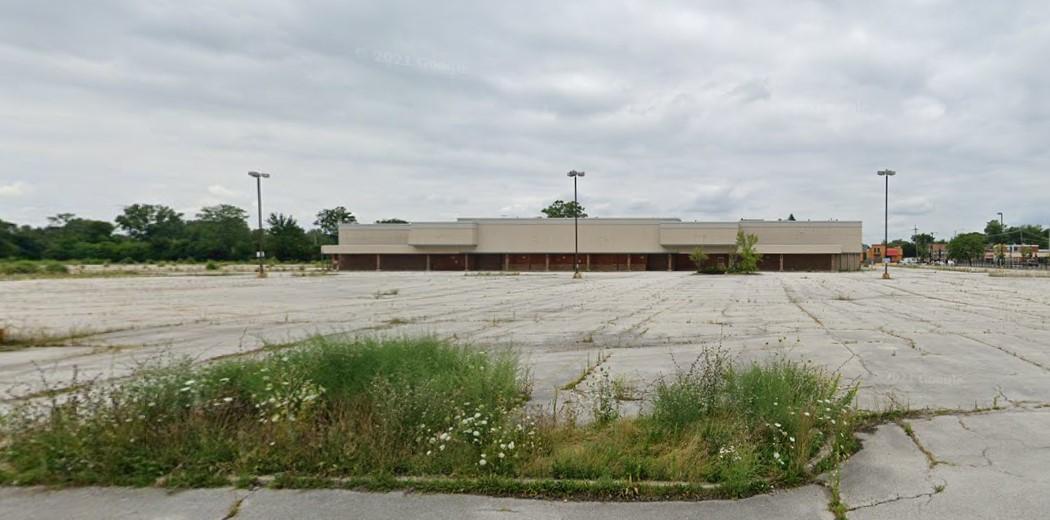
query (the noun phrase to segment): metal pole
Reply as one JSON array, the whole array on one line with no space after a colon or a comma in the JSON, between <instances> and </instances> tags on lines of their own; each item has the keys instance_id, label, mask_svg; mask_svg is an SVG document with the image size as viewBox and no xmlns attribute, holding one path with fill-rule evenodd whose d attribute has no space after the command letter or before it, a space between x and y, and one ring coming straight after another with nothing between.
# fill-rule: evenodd
<instances>
[{"instance_id":1,"label":"metal pole","mask_svg":"<svg viewBox=\"0 0 1050 520\"><path fill-rule=\"evenodd\" d=\"M265 277L263 250L264 250L263 241L263 224L261 194L261 176L257 176L257 198L258 220L258 230L259 234L258 239L258 250L257 255L259 263L259 270L258 277Z\"/></svg>"},{"instance_id":2,"label":"metal pole","mask_svg":"<svg viewBox=\"0 0 1050 520\"><path fill-rule=\"evenodd\" d=\"M884 226L884 270L883 279L890 279L888 268L889 261L888 248L888 187L889 175L884 175L885 179Z\"/></svg>"},{"instance_id":3,"label":"metal pole","mask_svg":"<svg viewBox=\"0 0 1050 520\"><path fill-rule=\"evenodd\" d=\"M580 278L581 276L579 272L578 244L578 215L579 213L577 181L579 176L573 176L574 186L574 209L573 207L574 220L574 278Z\"/></svg>"}]
</instances>

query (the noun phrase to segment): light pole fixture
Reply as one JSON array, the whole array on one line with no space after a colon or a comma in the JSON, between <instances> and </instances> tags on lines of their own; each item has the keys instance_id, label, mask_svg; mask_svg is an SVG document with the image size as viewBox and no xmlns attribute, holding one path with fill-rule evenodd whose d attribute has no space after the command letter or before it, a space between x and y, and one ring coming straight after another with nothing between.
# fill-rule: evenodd
<instances>
[{"instance_id":1,"label":"light pole fixture","mask_svg":"<svg viewBox=\"0 0 1050 520\"><path fill-rule=\"evenodd\" d=\"M883 254L884 271L882 279L891 279L888 269L889 262L888 249L888 183L890 177L896 175L895 171L887 169L876 172L878 175L885 178L885 192L884 235Z\"/></svg>"},{"instance_id":2,"label":"light pole fixture","mask_svg":"<svg viewBox=\"0 0 1050 520\"><path fill-rule=\"evenodd\" d=\"M263 226L261 188L261 178L270 178L270 174L253 171L247 173L256 179L257 183L257 198L258 220L258 246L256 254L259 265L257 276L261 278L267 277L264 264L265 256L263 241Z\"/></svg>"},{"instance_id":3,"label":"light pole fixture","mask_svg":"<svg viewBox=\"0 0 1050 520\"><path fill-rule=\"evenodd\" d=\"M574 273L573 278L578 279L582 278L579 267L578 227L579 208L578 199L578 191L577 186L578 178L585 176L585 172L573 170L566 175L573 178L574 192L573 206L574 228Z\"/></svg>"},{"instance_id":4,"label":"light pole fixture","mask_svg":"<svg viewBox=\"0 0 1050 520\"><path fill-rule=\"evenodd\" d=\"M996 213L999 217L1000 223L1000 232L998 235L998 244L993 251L996 264L1003 268L1006 264L1005 257L1005 241L1008 237L1006 231L1004 220L1004 213L1000 211Z\"/></svg>"}]
</instances>

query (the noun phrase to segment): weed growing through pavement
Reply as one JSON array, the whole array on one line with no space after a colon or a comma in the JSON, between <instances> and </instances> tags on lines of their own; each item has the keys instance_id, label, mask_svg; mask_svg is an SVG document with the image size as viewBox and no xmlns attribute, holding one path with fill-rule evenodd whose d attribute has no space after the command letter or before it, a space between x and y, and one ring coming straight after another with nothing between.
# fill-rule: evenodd
<instances>
[{"instance_id":1,"label":"weed growing through pavement","mask_svg":"<svg viewBox=\"0 0 1050 520\"><path fill-rule=\"evenodd\" d=\"M496 489L567 496L628 496L611 481L670 481L681 487L637 486L654 496L698 496L700 484L720 483L719 496L741 496L806 481L824 452L837 456L853 448L853 388L841 389L837 378L807 364L783 360L740 366L719 349L705 348L697 362L657 382L638 417L621 417L619 406L625 392L602 366L590 383L593 422L580 423L573 408L546 413L524 407L530 389L528 376L509 352L484 352L434 339L342 340L316 338L261 358L224 360L200 367L187 362L145 368L123 385L89 385L45 404L25 404L0 419L0 483L27 485L131 485L204 486L254 482L271 474L282 482L329 482L333 477L388 488L398 478L449 477L465 490Z\"/></svg>"},{"instance_id":2,"label":"weed growing through pavement","mask_svg":"<svg viewBox=\"0 0 1050 520\"><path fill-rule=\"evenodd\" d=\"M399 294L399 289L386 289L384 290L377 290L373 295L374 299L380 299L387 296L395 296Z\"/></svg>"}]
</instances>

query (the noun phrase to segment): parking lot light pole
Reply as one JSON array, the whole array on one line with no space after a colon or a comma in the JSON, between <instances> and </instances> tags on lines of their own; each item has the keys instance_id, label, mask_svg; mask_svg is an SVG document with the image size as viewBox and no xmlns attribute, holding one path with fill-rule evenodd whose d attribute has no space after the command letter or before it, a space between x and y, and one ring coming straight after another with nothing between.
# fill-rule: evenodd
<instances>
[{"instance_id":1,"label":"parking lot light pole","mask_svg":"<svg viewBox=\"0 0 1050 520\"><path fill-rule=\"evenodd\" d=\"M1006 232L1004 220L1004 212L997 212L1000 222L1000 232L998 235L999 245L997 248L998 250L993 249L993 256L997 265L1004 268L1006 263L1005 254L1005 240L1008 239ZM1005 255L1000 259L999 254Z\"/></svg>"},{"instance_id":2,"label":"parking lot light pole","mask_svg":"<svg viewBox=\"0 0 1050 520\"><path fill-rule=\"evenodd\" d=\"M270 174L253 171L247 173L256 179L257 183L257 198L258 220L258 248L256 254L259 264L257 278L264 278L267 276L265 271L264 264L265 255L263 243L263 223L262 210L261 187L261 178L270 178Z\"/></svg>"},{"instance_id":3,"label":"parking lot light pole","mask_svg":"<svg viewBox=\"0 0 1050 520\"><path fill-rule=\"evenodd\" d=\"M884 234L883 254L884 272L882 278L887 280L891 278L888 269L889 262L888 258L888 186L889 178L897 173L892 170L886 169L877 172L878 175L885 178L885 193Z\"/></svg>"},{"instance_id":4,"label":"parking lot light pole","mask_svg":"<svg viewBox=\"0 0 1050 520\"><path fill-rule=\"evenodd\" d=\"M577 182L579 178L585 176L585 172L573 170L566 175L573 178L574 190L573 208L574 224L574 273L573 278L578 279L582 278L579 268L578 225L579 211Z\"/></svg>"}]
</instances>

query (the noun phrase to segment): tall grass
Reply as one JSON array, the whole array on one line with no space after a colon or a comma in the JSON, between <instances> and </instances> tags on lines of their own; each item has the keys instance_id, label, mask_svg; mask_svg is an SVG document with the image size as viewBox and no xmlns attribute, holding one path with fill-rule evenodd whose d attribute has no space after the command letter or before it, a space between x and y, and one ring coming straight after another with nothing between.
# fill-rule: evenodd
<instances>
[{"instance_id":1,"label":"tall grass","mask_svg":"<svg viewBox=\"0 0 1050 520\"><path fill-rule=\"evenodd\" d=\"M523 446L526 429L511 416L521 403L527 388L514 358L506 354L487 354L425 338L421 340L344 342L315 339L302 346L279 352L261 360L224 361L202 368L187 363L144 371L131 383L115 388L87 390L50 406L45 415L27 406L6 417L3 429L7 444L2 457L11 469L6 479L24 483L149 485L162 478L172 485L219 483L231 475L298 472L324 476L389 473L400 474L475 474L500 465L478 462L491 456L499 459L499 445Z\"/></svg>"},{"instance_id":2,"label":"tall grass","mask_svg":"<svg viewBox=\"0 0 1050 520\"><path fill-rule=\"evenodd\" d=\"M732 363L725 351L706 348L695 364L657 382L648 410L635 419L599 420L588 426L555 428L548 431L549 449L538 456L525 471L528 475L567 478L717 482L741 495L775 484L792 485L806 480L819 453L834 457L850 453L855 448L853 416L856 388L840 388L839 379L811 365L783 359L741 366Z\"/></svg>"},{"instance_id":3,"label":"tall grass","mask_svg":"<svg viewBox=\"0 0 1050 520\"><path fill-rule=\"evenodd\" d=\"M0 483L204 486L270 474L312 479L338 477L444 476L463 479L532 477L541 479L650 480L722 484L730 495L745 495L778 484L797 484L809 475L807 463L827 445L842 453L851 446L853 389L840 389L837 379L812 366L783 360L745 366L734 365L724 351L707 349L697 362L657 383L652 397L638 418L620 417L612 380L603 369L592 388L598 398L594 421L586 424L523 411L529 382L514 356L505 352L484 352L431 339L355 341L316 338L296 347L275 351L263 358L227 360L200 367L186 363L145 369L125 385L86 388L42 408L26 405L0 419Z\"/></svg>"}]
</instances>

